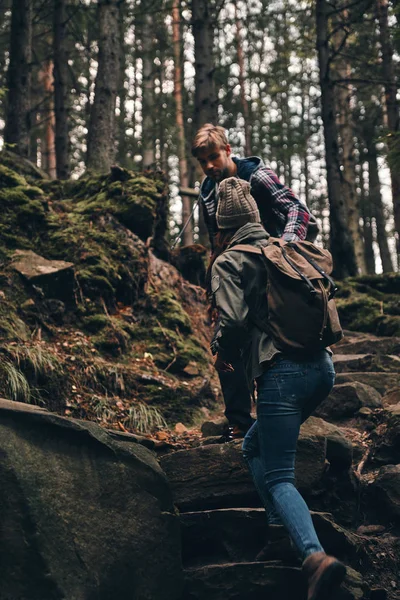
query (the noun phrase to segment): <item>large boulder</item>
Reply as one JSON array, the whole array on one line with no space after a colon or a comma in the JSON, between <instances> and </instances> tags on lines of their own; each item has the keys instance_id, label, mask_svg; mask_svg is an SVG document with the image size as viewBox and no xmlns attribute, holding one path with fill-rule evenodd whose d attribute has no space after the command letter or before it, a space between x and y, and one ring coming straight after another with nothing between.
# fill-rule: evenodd
<instances>
[{"instance_id":1,"label":"large boulder","mask_svg":"<svg viewBox=\"0 0 400 600\"><path fill-rule=\"evenodd\" d=\"M67 598L71 600L179 600L181 593L182 575L180 553L179 524L174 512L168 483L152 453L139 444L116 441L95 424L65 419L37 407L0 400L0 501L1 505L0 548L1 600L55 600Z\"/></svg>"},{"instance_id":2,"label":"large boulder","mask_svg":"<svg viewBox=\"0 0 400 600\"><path fill-rule=\"evenodd\" d=\"M381 468L375 481L373 487L380 505L384 507L386 517L390 520L395 520L400 523L400 465L389 465Z\"/></svg>"},{"instance_id":3,"label":"large boulder","mask_svg":"<svg viewBox=\"0 0 400 600\"><path fill-rule=\"evenodd\" d=\"M394 405L387 405L383 414L384 422L375 433L374 438L374 449L373 458L375 463L382 464L396 464L400 462L400 404Z\"/></svg>"},{"instance_id":4,"label":"large boulder","mask_svg":"<svg viewBox=\"0 0 400 600\"><path fill-rule=\"evenodd\" d=\"M328 397L319 405L315 412L317 416L330 420L338 420L353 416L361 407L376 408L380 408L382 405L380 393L374 387L358 382L350 382L336 385L335 385Z\"/></svg>"}]
</instances>

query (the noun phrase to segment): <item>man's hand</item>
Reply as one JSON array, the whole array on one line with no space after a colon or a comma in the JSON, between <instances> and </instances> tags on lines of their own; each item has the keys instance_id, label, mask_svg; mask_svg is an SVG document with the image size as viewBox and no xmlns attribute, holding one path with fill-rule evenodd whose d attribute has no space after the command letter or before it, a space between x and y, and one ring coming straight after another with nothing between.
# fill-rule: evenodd
<instances>
[{"instance_id":1,"label":"man's hand","mask_svg":"<svg viewBox=\"0 0 400 600\"><path fill-rule=\"evenodd\" d=\"M216 358L214 364L215 369L220 372L233 372L234 370L233 366L229 363L222 360L218 354L217 353Z\"/></svg>"}]
</instances>

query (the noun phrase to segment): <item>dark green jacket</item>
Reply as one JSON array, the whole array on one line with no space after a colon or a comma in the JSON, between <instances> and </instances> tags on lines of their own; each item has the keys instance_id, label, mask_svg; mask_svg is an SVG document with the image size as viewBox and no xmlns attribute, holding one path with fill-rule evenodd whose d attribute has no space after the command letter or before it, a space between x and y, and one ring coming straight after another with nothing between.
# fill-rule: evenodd
<instances>
[{"instance_id":1,"label":"dark green jacket","mask_svg":"<svg viewBox=\"0 0 400 600\"><path fill-rule=\"evenodd\" d=\"M251 320L251 315L256 314L259 319L266 320L267 314L266 289L267 281L267 273L260 256L237 250L226 251L217 258L212 268L212 277L211 286L214 302L219 311L220 323L211 345L214 354L218 353L223 360L230 362L235 360L242 355L245 362L247 374L249 382L261 375L272 359L278 352L267 334L255 326ZM238 244L248 244L256 246L264 246L269 236L261 224L249 223L237 230L228 247Z\"/></svg>"}]
</instances>

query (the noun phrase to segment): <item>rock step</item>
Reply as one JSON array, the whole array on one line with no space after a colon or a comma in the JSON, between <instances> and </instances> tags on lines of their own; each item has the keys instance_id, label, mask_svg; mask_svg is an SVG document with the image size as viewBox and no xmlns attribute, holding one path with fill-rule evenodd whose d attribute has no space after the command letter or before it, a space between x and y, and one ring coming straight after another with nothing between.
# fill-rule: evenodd
<instances>
[{"instance_id":1,"label":"rock step","mask_svg":"<svg viewBox=\"0 0 400 600\"><path fill-rule=\"evenodd\" d=\"M184 600L306 600L306 585L301 569L282 565L275 563L265 563L249 562L247 563L233 563L221 565L212 565L186 570L185 577ZM364 597L365 585L360 574L349 568L345 581L331 600L358 600Z\"/></svg>"},{"instance_id":2,"label":"rock step","mask_svg":"<svg viewBox=\"0 0 400 600\"><path fill-rule=\"evenodd\" d=\"M362 371L367 372L391 372L396 373L400 372L400 356L389 354L350 354L334 353L333 358L334 365L337 373L348 372L358 372Z\"/></svg>"},{"instance_id":3,"label":"rock step","mask_svg":"<svg viewBox=\"0 0 400 600\"><path fill-rule=\"evenodd\" d=\"M215 444L179 451L160 457L160 464L170 483L175 503L181 512L191 512L201 510L240 507L260 507L260 501L241 452L241 441L224 444ZM307 495L312 495L324 485L322 481L328 462L343 474L343 481L347 480L345 474L352 462L352 446L338 428L333 425L315 417L311 417L302 425L297 447L296 470L297 483L301 492Z\"/></svg>"},{"instance_id":4,"label":"rock step","mask_svg":"<svg viewBox=\"0 0 400 600\"><path fill-rule=\"evenodd\" d=\"M185 568L196 568L210 564L252 562L265 543L267 533L265 511L261 508L238 508L203 511L186 513L180 515L182 537L182 546L183 564ZM334 555L347 563L360 558L359 539L345 529L335 523L329 513L322 513L312 512L313 522L320 540L327 553ZM298 565L298 560L294 555L288 536L283 530L278 542L273 548L277 550L271 552L271 559L284 561L285 564Z\"/></svg>"},{"instance_id":5,"label":"rock step","mask_svg":"<svg viewBox=\"0 0 400 600\"><path fill-rule=\"evenodd\" d=\"M360 371L348 372L338 372L336 378L336 384L340 384L355 381L360 382L373 387L381 394L384 396L389 390L400 386L400 369L394 372L364 372Z\"/></svg>"},{"instance_id":6,"label":"rock step","mask_svg":"<svg viewBox=\"0 0 400 600\"><path fill-rule=\"evenodd\" d=\"M367 334L356 334L348 331L340 342L334 345L333 350L335 354L381 354L400 355L400 337L379 337Z\"/></svg>"}]
</instances>

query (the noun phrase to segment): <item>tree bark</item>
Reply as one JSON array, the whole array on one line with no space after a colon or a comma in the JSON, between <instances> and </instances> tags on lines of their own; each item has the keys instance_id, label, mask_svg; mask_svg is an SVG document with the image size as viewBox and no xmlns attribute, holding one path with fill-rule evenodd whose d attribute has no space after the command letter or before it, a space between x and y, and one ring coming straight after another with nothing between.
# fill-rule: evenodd
<instances>
[{"instance_id":1,"label":"tree bark","mask_svg":"<svg viewBox=\"0 0 400 600\"><path fill-rule=\"evenodd\" d=\"M371 137L366 141L367 145L367 156L369 172L369 197L372 216L375 217L376 229L376 236L381 258L382 265L382 269L384 273L393 271L393 267L387 239L386 225L386 221L381 193L381 186L379 176L377 157L377 151L375 143Z\"/></svg>"},{"instance_id":2,"label":"tree bark","mask_svg":"<svg viewBox=\"0 0 400 600\"><path fill-rule=\"evenodd\" d=\"M316 7L317 44L321 93L322 118L324 129L328 193L330 209L330 247L333 258L336 277L342 278L348 276L353 276L357 274L357 265L355 257L354 244L348 225L348 215L342 192L337 129L335 119L333 87L330 75L329 62L330 58L328 28L329 6L326 0L317 0Z\"/></svg>"},{"instance_id":3,"label":"tree bark","mask_svg":"<svg viewBox=\"0 0 400 600\"><path fill-rule=\"evenodd\" d=\"M348 214L348 225L353 241L356 261L359 273L365 273L366 268L365 264L364 245L361 232L360 219L360 211L359 200L356 189L355 173L354 136L354 124L352 118L351 102L352 90L351 84L346 83L346 79L350 79L351 75L351 67L349 61L340 54L335 64L335 70L339 79L344 82L335 86L335 95L337 103L337 118L342 150L342 163L343 169L341 173L342 190ZM343 36L346 35L343 29L339 29L334 37L334 43L336 52L343 44ZM339 22L335 22L335 26L338 27Z\"/></svg>"},{"instance_id":4,"label":"tree bark","mask_svg":"<svg viewBox=\"0 0 400 600\"><path fill-rule=\"evenodd\" d=\"M126 67L126 57L127 49L125 43L125 23L124 19L125 15L124 7L126 6L122 2L119 6L119 26L120 30L119 65L118 102L119 100L119 114L117 120L117 137L118 141L117 148L117 161L119 165L128 168L127 151L126 121L127 117L126 108L126 103L127 91L125 88L125 81L126 77L125 73Z\"/></svg>"},{"instance_id":5,"label":"tree bark","mask_svg":"<svg viewBox=\"0 0 400 600\"><path fill-rule=\"evenodd\" d=\"M396 96L397 91L393 60L393 52L390 29L388 23L388 0L377 0L377 12L379 23L379 31L382 56L382 62L383 74L385 82L385 99L389 133L395 133L399 132L399 108ZM397 168L390 168L395 231L397 260L397 267L400 268L400 174ZM388 147L390 152L392 145L392 138L389 134L388 139Z\"/></svg>"},{"instance_id":6,"label":"tree bark","mask_svg":"<svg viewBox=\"0 0 400 600\"><path fill-rule=\"evenodd\" d=\"M62 180L68 179L70 174L69 145L68 116L68 91L67 87L68 77L68 55L66 45L66 26L67 20L65 0L54 0L53 28L54 32L53 41L54 65L53 73L54 79L54 99L55 121L55 139L56 173L58 178Z\"/></svg>"},{"instance_id":7,"label":"tree bark","mask_svg":"<svg viewBox=\"0 0 400 600\"><path fill-rule=\"evenodd\" d=\"M53 61L46 61L39 73L39 79L43 87L43 94L44 98L42 112L42 121L44 126L43 135L41 141L41 166L49 175L53 179L57 178L56 163L55 140L55 131L54 92Z\"/></svg>"},{"instance_id":8,"label":"tree bark","mask_svg":"<svg viewBox=\"0 0 400 600\"><path fill-rule=\"evenodd\" d=\"M363 221L364 252L364 257L366 269L366 273L371 274L375 274L376 270L375 265L375 259L373 243L374 243L374 235L373 226L372 209L370 191L370 189L367 195L363 184L361 182L361 195L360 204Z\"/></svg>"},{"instance_id":9,"label":"tree bark","mask_svg":"<svg viewBox=\"0 0 400 600\"><path fill-rule=\"evenodd\" d=\"M13 151L24 157L29 157L30 133L30 120L31 56L32 34L32 0L13 0L12 9L10 44L10 59L7 76L7 107L4 137L5 143L9 145Z\"/></svg>"},{"instance_id":10,"label":"tree bark","mask_svg":"<svg viewBox=\"0 0 400 600\"><path fill-rule=\"evenodd\" d=\"M119 69L119 50L120 44L119 37L118 8L119 0L99 0L98 10L99 28L99 42L98 67L95 85L95 97L91 112L88 136L87 163L88 169L98 172L107 172L112 164L115 156L114 138L115 134L115 111Z\"/></svg>"},{"instance_id":11,"label":"tree bark","mask_svg":"<svg viewBox=\"0 0 400 600\"><path fill-rule=\"evenodd\" d=\"M147 168L155 164L154 105L154 83L153 56L154 52L153 37L153 23L152 14L148 13L143 15L144 20L142 30L142 52L143 70L142 93L142 146L143 168ZM142 2L144 9L146 5Z\"/></svg>"},{"instance_id":12,"label":"tree bark","mask_svg":"<svg viewBox=\"0 0 400 600\"><path fill-rule=\"evenodd\" d=\"M217 107L217 98L214 77L214 59L213 54L214 30L213 19L210 10L210 2L207 0L192 0L192 27L194 39L195 51L195 96L194 119L196 129L208 122L216 123L218 118Z\"/></svg>"},{"instance_id":13,"label":"tree bark","mask_svg":"<svg viewBox=\"0 0 400 600\"><path fill-rule=\"evenodd\" d=\"M235 0L235 23L236 27L235 31L237 50L237 57L239 69L239 81L241 105L244 121L245 147L244 146L245 156L251 156L251 141L250 122L249 105L246 98L245 85L245 78L244 57L243 48L242 27L242 23L238 13L237 0Z\"/></svg>"},{"instance_id":14,"label":"tree bark","mask_svg":"<svg viewBox=\"0 0 400 600\"><path fill-rule=\"evenodd\" d=\"M180 182L181 187L189 187L188 166L186 155L185 128L184 123L182 91L181 40L180 0L173 0L172 10L173 24L174 73L174 92L176 115L176 121L178 140L178 151ZM188 245L193 244L193 226L191 217L192 205L190 197L182 195L182 225L189 221L182 238L183 245Z\"/></svg>"}]
</instances>

